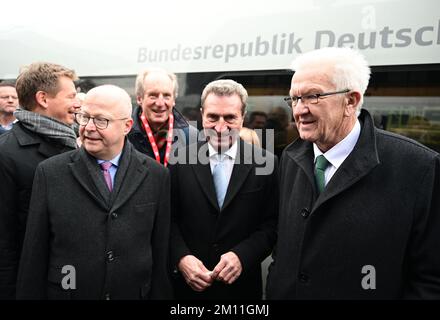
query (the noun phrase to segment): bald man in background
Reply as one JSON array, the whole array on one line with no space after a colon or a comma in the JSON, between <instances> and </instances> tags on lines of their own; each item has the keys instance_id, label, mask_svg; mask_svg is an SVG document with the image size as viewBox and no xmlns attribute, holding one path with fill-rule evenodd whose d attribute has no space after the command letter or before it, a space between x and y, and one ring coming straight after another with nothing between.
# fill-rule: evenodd
<instances>
[{"instance_id":1,"label":"bald man in background","mask_svg":"<svg viewBox=\"0 0 440 320\"><path fill-rule=\"evenodd\" d=\"M167 264L170 213L169 202L169 171L152 159L136 151L126 138L132 126L130 96L122 89L111 84L94 88L87 93L80 112L74 116L78 122L82 148L45 161L37 169L22 257L20 264L16 298L26 299L170 299L172 292L167 272Z\"/></svg>"}]
</instances>

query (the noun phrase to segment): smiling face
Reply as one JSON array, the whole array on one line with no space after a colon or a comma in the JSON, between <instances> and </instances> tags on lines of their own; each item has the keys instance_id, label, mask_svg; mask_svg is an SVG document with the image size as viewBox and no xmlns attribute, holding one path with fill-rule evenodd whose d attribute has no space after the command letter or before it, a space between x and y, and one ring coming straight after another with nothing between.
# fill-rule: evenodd
<instances>
[{"instance_id":1,"label":"smiling face","mask_svg":"<svg viewBox=\"0 0 440 320\"><path fill-rule=\"evenodd\" d=\"M49 94L45 94L45 102L47 105L44 115L54 118L66 124L70 125L74 123L74 113L78 112L80 107L80 103L76 96L77 92L73 80L67 77L60 77L58 86L59 90L55 95Z\"/></svg>"},{"instance_id":2,"label":"smiling face","mask_svg":"<svg viewBox=\"0 0 440 320\"><path fill-rule=\"evenodd\" d=\"M242 103L240 97L236 94L228 96L219 96L211 92L206 98L202 111L202 118L205 134L209 142L216 150L223 151L227 151L239 136L239 132L243 124Z\"/></svg>"},{"instance_id":3,"label":"smiling face","mask_svg":"<svg viewBox=\"0 0 440 320\"><path fill-rule=\"evenodd\" d=\"M356 107L358 100L352 98L361 97L357 92L352 93L332 95L319 98L318 104L304 104L302 100L299 100L297 105L293 107L293 114L301 139L316 143L320 150L324 152L330 149L348 135L356 122ZM299 96L336 91L335 85L329 80L333 69L320 66L305 69L294 74L290 91L290 95Z\"/></svg>"},{"instance_id":4,"label":"smiling face","mask_svg":"<svg viewBox=\"0 0 440 320\"><path fill-rule=\"evenodd\" d=\"M168 120L170 114L175 104L174 87L172 80L166 73L158 71L148 73L143 82L144 88L144 96L137 96L137 102L141 107L153 131L156 131L164 125Z\"/></svg>"}]
</instances>

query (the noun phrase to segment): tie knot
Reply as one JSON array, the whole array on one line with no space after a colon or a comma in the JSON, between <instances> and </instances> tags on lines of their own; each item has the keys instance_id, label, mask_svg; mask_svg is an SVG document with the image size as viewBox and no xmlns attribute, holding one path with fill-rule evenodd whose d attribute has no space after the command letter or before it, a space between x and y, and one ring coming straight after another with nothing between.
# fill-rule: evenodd
<instances>
[{"instance_id":1,"label":"tie knot","mask_svg":"<svg viewBox=\"0 0 440 320\"><path fill-rule=\"evenodd\" d=\"M222 162L226 159L226 155L225 154L221 154L219 153L218 152L217 157L218 162Z\"/></svg>"},{"instance_id":2,"label":"tie knot","mask_svg":"<svg viewBox=\"0 0 440 320\"><path fill-rule=\"evenodd\" d=\"M319 155L316 160L316 164L315 166L317 170L321 170L324 171L327 167L329 163L329 162L325 157L324 155Z\"/></svg>"},{"instance_id":3,"label":"tie knot","mask_svg":"<svg viewBox=\"0 0 440 320\"><path fill-rule=\"evenodd\" d=\"M102 170L107 171L108 171L108 170L112 165L112 163L108 161L101 163L100 166Z\"/></svg>"}]
</instances>

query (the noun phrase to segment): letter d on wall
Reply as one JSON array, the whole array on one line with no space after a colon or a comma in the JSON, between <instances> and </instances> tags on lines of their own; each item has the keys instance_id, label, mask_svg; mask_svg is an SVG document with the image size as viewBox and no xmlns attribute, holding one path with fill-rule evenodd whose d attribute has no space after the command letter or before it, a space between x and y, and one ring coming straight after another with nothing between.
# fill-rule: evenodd
<instances>
[{"instance_id":1,"label":"letter d on wall","mask_svg":"<svg viewBox=\"0 0 440 320\"><path fill-rule=\"evenodd\" d=\"M374 267L375 266L369 265L364 265L361 270L362 274L366 274L362 279L361 285L364 290L375 289L376 289L376 271Z\"/></svg>"},{"instance_id":2,"label":"letter d on wall","mask_svg":"<svg viewBox=\"0 0 440 320\"><path fill-rule=\"evenodd\" d=\"M63 277L61 285L64 290L68 290L71 289L75 290L76 288L76 271L73 265L64 265L62 269L62 274L67 274L67 275Z\"/></svg>"}]
</instances>

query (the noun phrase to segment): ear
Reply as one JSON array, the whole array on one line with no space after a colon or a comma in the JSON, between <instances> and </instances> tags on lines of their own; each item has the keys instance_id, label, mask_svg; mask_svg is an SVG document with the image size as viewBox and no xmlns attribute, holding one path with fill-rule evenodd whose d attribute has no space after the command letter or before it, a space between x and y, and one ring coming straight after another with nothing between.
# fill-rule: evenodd
<instances>
[{"instance_id":1,"label":"ear","mask_svg":"<svg viewBox=\"0 0 440 320\"><path fill-rule=\"evenodd\" d=\"M48 95L46 92L42 91L37 91L36 95L35 93L35 98L37 102L37 104L41 107L45 109L49 108L48 107L47 99Z\"/></svg>"},{"instance_id":2,"label":"ear","mask_svg":"<svg viewBox=\"0 0 440 320\"><path fill-rule=\"evenodd\" d=\"M141 106L142 105L143 97L139 96L136 96L136 100L138 105Z\"/></svg>"},{"instance_id":3,"label":"ear","mask_svg":"<svg viewBox=\"0 0 440 320\"><path fill-rule=\"evenodd\" d=\"M361 93L356 91L353 91L346 94L346 98L345 98L347 103L345 107L345 115L349 117L353 116L353 114L355 114L358 106L361 99Z\"/></svg>"},{"instance_id":4,"label":"ear","mask_svg":"<svg viewBox=\"0 0 440 320\"><path fill-rule=\"evenodd\" d=\"M125 135L126 135L131 131L133 124L133 119L129 119L125 121L124 134Z\"/></svg>"}]
</instances>

